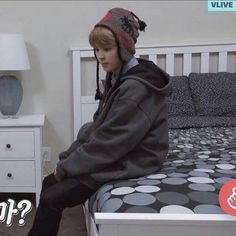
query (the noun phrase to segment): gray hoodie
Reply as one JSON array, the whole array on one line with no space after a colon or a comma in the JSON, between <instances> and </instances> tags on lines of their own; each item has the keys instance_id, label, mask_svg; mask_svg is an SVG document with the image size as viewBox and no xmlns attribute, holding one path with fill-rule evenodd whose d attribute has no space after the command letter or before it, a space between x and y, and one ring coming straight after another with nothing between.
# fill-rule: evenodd
<instances>
[{"instance_id":1,"label":"gray hoodie","mask_svg":"<svg viewBox=\"0 0 236 236\"><path fill-rule=\"evenodd\" d=\"M112 88L107 77L104 95L94 116L94 122L86 126L80 131L83 135L78 135L78 138L66 152L61 153L60 157L60 161L57 166L56 177L59 179L76 176L85 184L91 188L95 189L107 182L115 180L134 178L142 176L158 171L167 155L168 149L168 134L167 111L166 96L170 95L171 91L171 83L168 75L153 63L147 60L139 59L139 64L128 70L117 82Z\"/></svg>"}]
</instances>

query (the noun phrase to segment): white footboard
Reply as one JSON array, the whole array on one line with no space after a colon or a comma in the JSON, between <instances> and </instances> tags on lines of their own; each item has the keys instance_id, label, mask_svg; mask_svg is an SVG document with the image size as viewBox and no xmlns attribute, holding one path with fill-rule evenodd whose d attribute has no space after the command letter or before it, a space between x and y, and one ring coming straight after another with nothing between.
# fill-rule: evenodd
<instances>
[{"instance_id":1,"label":"white footboard","mask_svg":"<svg viewBox=\"0 0 236 236\"><path fill-rule=\"evenodd\" d=\"M177 236L208 236L212 235L217 236L235 236L236 230L236 217L223 214L167 214L139 213L95 213L94 217L88 212L87 203L84 207L88 236L170 236L174 235Z\"/></svg>"},{"instance_id":2,"label":"white footboard","mask_svg":"<svg viewBox=\"0 0 236 236\"><path fill-rule=\"evenodd\" d=\"M208 214L190 215L192 214L154 214L144 213L140 214L136 213L95 213L95 220L99 227L99 236L173 236L171 235L180 236L208 236L212 235L217 236L235 236L236 232L236 217L224 215Z\"/></svg>"}]
</instances>

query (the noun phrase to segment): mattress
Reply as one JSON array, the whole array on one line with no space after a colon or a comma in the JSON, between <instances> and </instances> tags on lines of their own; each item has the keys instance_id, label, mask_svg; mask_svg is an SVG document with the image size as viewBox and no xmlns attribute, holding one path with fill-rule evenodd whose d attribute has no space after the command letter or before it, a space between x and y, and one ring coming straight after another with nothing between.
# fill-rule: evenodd
<instances>
[{"instance_id":1,"label":"mattress","mask_svg":"<svg viewBox=\"0 0 236 236\"><path fill-rule=\"evenodd\" d=\"M96 212L113 212L146 213L169 213L210 214L225 214L219 205L218 196L220 190L224 183L236 178L236 127L209 127L205 128L169 129L169 150L167 158L163 165L163 167L159 172L146 176L135 179L123 180L110 182L101 187L88 201L89 210L92 214Z\"/></svg>"}]
</instances>

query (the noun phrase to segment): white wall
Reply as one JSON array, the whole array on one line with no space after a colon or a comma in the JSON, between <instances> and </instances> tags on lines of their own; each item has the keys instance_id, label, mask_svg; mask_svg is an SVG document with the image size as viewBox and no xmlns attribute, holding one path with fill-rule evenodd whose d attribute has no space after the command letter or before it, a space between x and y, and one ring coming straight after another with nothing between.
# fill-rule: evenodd
<instances>
[{"instance_id":1,"label":"white wall","mask_svg":"<svg viewBox=\"0 0 236 236\"><path fill-rule=\"evenodd\" d=\"M90 31L94 25L110 8L119 6L127 8L133 11L142 19L146 21L147 25L146 32L141 34L138 43L141 44L159 44L189 42L213 42L236 41L236 32L235 28L236 16L236 12L207 12L207 1L93 1L0 1L0 33L22 33L26 39L32 70L21 73L22 80L24 91L24 96L22 105L20 109L20 114L41 113L45 113L47 118L43 133L43 144L52 147L53 163L47 168L52 169L57 161L58 153L68 147L72 140L72 87L71 64L71 56L68 50L72 47L88 46L87 38Z\"/></svg>"}]
</instances>

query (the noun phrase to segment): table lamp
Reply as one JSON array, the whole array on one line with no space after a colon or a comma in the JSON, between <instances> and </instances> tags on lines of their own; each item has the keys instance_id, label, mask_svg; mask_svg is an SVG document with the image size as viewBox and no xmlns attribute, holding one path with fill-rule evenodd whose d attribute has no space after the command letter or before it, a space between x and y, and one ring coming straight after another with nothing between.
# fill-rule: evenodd
<instances>
[{"instance_id":1,"label":"table lamp","mask_svg":"<svg viewBox=\"0 0 236 236\"><path fill-rule=\"evenodd\" d=\"M20 80L16 78L17 77L8 73L11 71L17 71L28 70L30 69L30 65L25 43L22 34L0 34L0 94L0 110L3 115L9 117L14 117L18 111L22 101L23 95L23 89Z\"/></svg>"}]
</instances>

